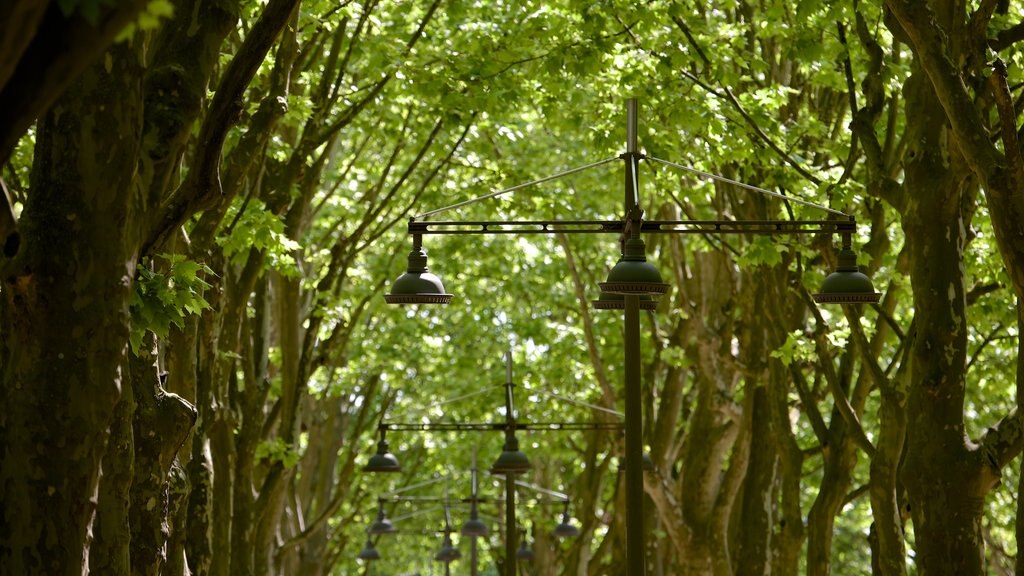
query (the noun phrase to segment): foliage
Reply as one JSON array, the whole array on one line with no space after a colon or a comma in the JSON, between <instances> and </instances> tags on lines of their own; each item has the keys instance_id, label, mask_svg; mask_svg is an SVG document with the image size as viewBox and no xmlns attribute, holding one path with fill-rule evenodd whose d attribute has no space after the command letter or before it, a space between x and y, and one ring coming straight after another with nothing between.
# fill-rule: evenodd
<instances>
[{"instance_id":1,"label":"foliage","mask_svg":"<svg viewBox=\"0 0 1024 576\"><path fill-rule=\"evenodd\" d=\"M139 352L145 332L151 332L160 338L167 338L172 326L182 329L189 314L199 314L210 306L202 295L211 286L204 278L214 273L207 265L188 260L184 256L176 254L163 254L157 257L160 264L152 269L140 264L134 293L131 301L132 327L130 342L133 351Z\"/></svg>"}]
</instances>

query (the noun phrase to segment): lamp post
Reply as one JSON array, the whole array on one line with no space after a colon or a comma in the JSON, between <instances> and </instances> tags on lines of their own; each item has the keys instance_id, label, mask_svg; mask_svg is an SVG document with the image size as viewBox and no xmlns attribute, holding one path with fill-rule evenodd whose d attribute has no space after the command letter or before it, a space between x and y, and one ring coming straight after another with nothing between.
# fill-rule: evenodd
<instances>
[{"instance_id":1,"label":"lamp post","mask_svg":"<svg viewBox=\"0 0 1024 576\"><path fill-rule=\"evenodd\" d=\"M633 98L627 101L627 125L626 152L617 158L624 161L624 218L620 221L582 220L481 221L427 221L429 216L606 164L616 159L611 158L418 215L410 219L407 232L414 239L407 272L398 278L385 298L390 304L448 304L453 296L445 291L439 277L429 272L426 265L427 256L422 244L422 235L477 234L581 234L612 233L620 235L621 258L611 270L607 282L601 283L602 295L594 306L605 309L621 307L624 311L625 466L627 568L629 576L643 576L645 572L645 537L643 529L644 512L641 374L639 310L653 308L652 297L665 293L668 288L655 267L647 262L641 233L698 234L749 234L772 235L818 233L841 234L842 244L837 269L825 279L820 293L814 295L815 301L821 303L854 304L877 302L879 298L867 276L858 270L851 237L856 231L855 217L840 211L697 170L672 162L640 154L637 142L637 105ZM813 220L713 220L646 221L639 197L638 166L641 159L654 162L818 209L843 219Z\"/></svg>"},{"instance_id":2,"label":"lamp post","mask_svg":"<svg viewBox=\"0 0 1024 576\"><path fill-rule=\"evenodd\" d=\"M576 430L622 430L622 424L610 422L521 422L517 420L514 399L514 383L511 349L503 357L506 369L505 394L505 420L499 423L390 423L382 420L379 425L380 440L377 451L362 470L369 472L395 472L401 469L398 459L388 451L388 445L384 439L387 431L503 431L505 436L503 450L490 469L491 474L505 477L505 516L506 528L505 551L506 557L505 570L506 576L515 576L515 558L517 541L515 497L515 485L527 485L516 481L514 477L531 469L529 459L519 448L518 440L515 434L517 430L543 430L547 431ZM471 507L471 521L476 502L476 452L474 448L472 473L473 485ZM547 491L552 494L568 500L568 496L559 493ZM475 537L470 544L476 546Z\"/></svg>"}]
</instances>

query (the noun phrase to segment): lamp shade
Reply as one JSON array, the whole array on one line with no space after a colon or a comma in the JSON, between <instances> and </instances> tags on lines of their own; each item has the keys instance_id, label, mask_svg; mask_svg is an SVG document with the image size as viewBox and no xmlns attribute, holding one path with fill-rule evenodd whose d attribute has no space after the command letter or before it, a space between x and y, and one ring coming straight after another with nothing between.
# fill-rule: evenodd
<instances>
[{"instance_id":1,"label":"lamp shade","mask_svg":"<svg viewBox=\"0 0 1024 576\"><path fill-rule=\"evenodd\" d=\"M629 238L625 244L623 255L610 272L607 281L600 284L602 292L617 294L664 294L668 289L668 284L663 283L660 273L653 265L647 262L645 254L645 246L643 240L639 238Z\"/></svg>"},{"instance_id":2,"label":"lamp shade","mask_svg":"<svg viewBox=\"0 0 1024 576\"><path fill-rule=\"evenodd\" d=\"M429 272L427 265L427 253L420 246L414 245L413 251L408 255L408 270L393 282L391 292L385 295L385 301L389 304L448 304L452 298L452 294L447 294L439 277Z\"/></svg>"},{"instance_id":3,"label":"lamp shade","mask_svg":"<svg viewBox=\"0 0 1024 576\"><path fill-rule=\"evenodd\" d=\"M527 456L519 450L518 441L515 436L511 434L507 434L505 444L502 452L492 466L490 472L494 474L516 474L523 473L531 469L532 467Z\"/></svg>"},{"instance_id":4,"label":"lamp shade","mask_svg":"<svg viewBox=\"0 0 1024 576\"><path fill-rule=\"evenodd\" d=\"M358 559L366 561L380 560L380 554L374 546L373 542L368 538L364 547L358 554Z\"/></svg>"},{"instance_id":5,"label":"lamp shade","mask_svg":"<svg viewBox=\"0 0 1024 576\"><path fill-rule=\"evenodd\" d=\"M393 533L397 531L390 519L387 518L383 510L380 510L376 519L371 525L368 532L376 535Z\"/></svg>"},{"instance_id":6,"label":"lamp shade","mask_svg":"<svg viewBox=\"0 0 1024 576\"><path fill-rule=\"evenodd\" d=\"M434 560L441 562L448 563L461 558L461 553L458 548L454 547L448 533L446 533L440 550L435 555Z\"/></svg>"},{"instance_id":7,"label":"lamp shade","mask_svg":"<svg viewBox=\"0 0 1024 576\"><path fill-rule=\"evenodd\" d=\"M822 285L821 292L813 295L814 300L819 303L853 304L878 302L880 294L875 292L871 280L860 271L856 263L856 254L849 247L844 247L839 254L839 262L836 270L827 277Z\"/></svg>"},{"instance_id":8,"label":"lamp shade","mask_svg":"<svg viewBox=\"0 0 1024 576\"><path fill-rule=\"evenodd\" d=\"M579 535L579 529L570 522L570 517L567 511L562 516L561 522L556 526L552 533L555 537L562 538L575 537Z\"/></svg>"},{"instance_id":9,"label":"lamp shade","mask_svg":"<svg viewBox=\"0 0 1024 576\"><path fill-rule=\"evenodd\" d=\"M526 538L523 538L518 549L516 553L516 557L518 561L525 562L531 562L534 558L534 552L528 545Z\"/></svg>"},{"instance_id":10,"label":"lamp shade","mask_svg":"<svg viewBox=\"0 0 1024 576\"><path fill-rule=\"evenodd\" d=\"M645 452L642 454L641 463L642 470L645 472L652 472L656 470L653 460L649 454ZM618 472L624 472L625 468L625 464L624 461L620 460L619 468Z\"/></svg>"},{"instance_id":11,"label":"lamp shade","mask_svg":"<svg viewBox=\"0 0 1024 576\"><path fill-rule=\"evenodd\" d=\"M653 460L649 454L645 452L642 455L642 467L643 471L647 472L651 472L655 470L655 466Z\"/></svg>"},{"instance_id":12,"label":"lamp shade","mask_svg":"<svg viewBox=\"0 0 1024 576\"><path fill-rule=\"evenodd\" d=\"M486 537L489 533L489 529L486 523L480 520L474 503L470 513L470 518L462 525L460 532L463 536L478 537Z\"/></svg>"},{"instance_id":13,"label":"lamp shade","mask_svg":"<svg viewBox=\"0 0 1024 576\"><path fill-rule=\"evenodd\" d=\"M367 464L363 469L364 472L377 473L395 473L401 471L401 467L396 457L389 452L389 444L382 438L378 443L377 451L369 460Z\"/></svg>"}]
</instances>

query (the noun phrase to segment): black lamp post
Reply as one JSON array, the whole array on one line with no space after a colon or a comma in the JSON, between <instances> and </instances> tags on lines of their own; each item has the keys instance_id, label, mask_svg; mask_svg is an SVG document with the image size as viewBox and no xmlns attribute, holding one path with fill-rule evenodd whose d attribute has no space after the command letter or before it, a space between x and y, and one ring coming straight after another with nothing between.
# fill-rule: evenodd
<instances>
[{"instance_id":1,"label":"black lamp post","mask_svg":"<svg viewBox=\"0 0 1024 576\"><path fill-rule=\"evenodd\" d=\"M877 302L880 295L874 291L870 281L857 267L850 240L857 227L852 216L836 210L695 170L685 166L640 154L637 145L637 109L635 99L627 101L627 151L619 157L625 164L624 218L620 221L569 220L557 221L426 221L428 216L605 164L616 159L608 159L425 213L411 218L407 231L413 238L413 253L409 256L409 270L396 280L386 301L397 304L447 304L451 299L436 276L426 271L426 253L422 248L422 235L473 234L613 233L619 235L623 255L601 287L602 293L597 308L624 309L625 425L627 567L630 576L645 575L643 518L642 445L642 420L640 356L639 310L652 307L652 297L666 292L668 288L655 268L646 261L641 233L700 234L755 234L770 235L820 233L841 234L843 240L838 269L827 277L820 293L814 295L816 302L847 304ZM712 220L646 221L640 204L637 168L640 160L653 161L825 211L846 220Z\"/></svg>"},{"instance_id":2,"label":"black lamp post","mask_svg":"<svg viewBox=\"0 0 1024 576\"><path fill-rule=\"evenodd\" d=\"M388 445L384 439L386 431L467 431L502 430L505 435L503 450L490 469L491 474L505 476L505 515L506 527L505 552L508 559L515 558L517 541L515 498L515 485L520 483L515 481L514 477L531 469L529 458L521 451L515 434L516 430L542 430L546 431L577 430L622 430L623 424L608 422L519 422L516 417L514 398L514 386L511 349L504 356L506 369L505 396L505 421L501 423L390 423L382 420L379 426L380 439L377 450L363 470L369 472L394 472L401 469L398 459L388 451ZM515 576L515 562L506 561L506 576ZM476 453L474 449L473 462L473 484L475 493L476 482ZM471 503L471 516L476 500L475 494ZM549 492L565 499L569 497L557 493ZM477 542L473 538L471 546Z\"/></svg>"}]
</instances>

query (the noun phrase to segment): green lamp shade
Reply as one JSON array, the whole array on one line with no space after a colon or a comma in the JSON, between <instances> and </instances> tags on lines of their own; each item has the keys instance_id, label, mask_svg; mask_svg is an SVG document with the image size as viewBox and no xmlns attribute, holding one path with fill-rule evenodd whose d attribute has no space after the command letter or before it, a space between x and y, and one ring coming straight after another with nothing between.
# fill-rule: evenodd
<instances>
[{"instance_id":1,"label":"green lamp shade","mask_svg":"<svg viewBox=\"0 0 1024 576\"><path fill-rule=\"evenodd\" d=\"M366 561L372 561L381 559L379 553L374 546L372 540L367 539L365 546L358 554L358 559Z\"/></svg>"},{"instance_id":2,"label":"green lamp shade","mask_svg":"<svg viewBox=\"0 0 1024 576\"><path fill-rule=\"evenodd\" d=\"M389 447L387 441L381 440L378 444L377 452L370 458L367 464L363 469L364 472L377 473L396 473L401 471L401 467L396 457L389 452Z\"/></svg>"},{"instance_id":3,"label":"green lamp shade","mask_svg":"<svg viewBox=\"0 0 1024 576\"><path fill-rule=\"evenodd\" d=\"M434 559L439 562L448 563L461 558L461 553L458 548L454 547L448 534L446 534L441 548L435 555Z\"/></svg>"},{"instance_id":4,"label":"green lamp shade","mask_svg":"<svg viewBox=\"0 0 1024 576\"><path fill-rule=\"evenodd\" d=\"M409 254L407 271L394 281L390 294L385 294L385 301L389 304L448 304L453 296L447 293L439 277L429 272L427 265L427 256L425 250L415 249Z\"/></svg>"},{"instance_id":5,"label":"green lamp shade","mask_svg":"<svg viewBox=\"0 0 1024 576\"><path fill-rule=\"evenodd\" d=\"M374 523L372 523L368 531L371 534L377 535L382 534L389 534L397 531L392 522L385 515L383 511L380 511Z\"/></svg>"},{"instance_id":6,"label":"green lamp shade","mask_svg":"<svg viewBox=\"0 0 1024 576\"><path fill-rule=\"evenodd\" d=\"M607 281L599 285L603 293L620 294L641 294L648 295L665 293L668 289L669 285L664 283L658 269L646 261L644 242L638 238L630 238L625 244L623 255L610 272Z\"/></svg>"},{"instance_id":7,"label":"green lamp shade","mask_svg":"<svg viewBox=\"0 0 1024 576\"><path fill-rule=\"evenodd\" d=\"M513 436L507 436L504 448L502 452L494 463L490 470L491 474L518 474L523 473L531 469L532 467L527 456L518 449L518 440Z\"/></svg>"},{"instance_id":8,"label":"green lamp shade","mask_svg":"<svg viewBox=\"0 0 1024 576\"><path fill-rule=\"evenodd\" d=\"M532 549L528 545L525 538L521 542L520 546L516 553L516 557L518 561L525 562L531 562L534 558L534 553Z\"/></svg>"},{"instance_id":9,"label":"green lamp shade","mask_svg":"<svg viewBox=\"0 0 1024 576\"><path fill-rule=\"evenodd\" d=\"M625 308L624 295L620 293L616 293L602 292L598 300L592 301L594 308L600 310L622 310ZM639 306L641 310L653 310L657 308L658 303L652 296L644 294L639 297Z\"/></svg>"},{"instance_id":10,"label":"green lamp shade","mask_svg":"<svg viewBox=\"0 0 1024 576\"><path fill-rule=\"evenodd\" d=\"M579 529L570 522L570 518L568 513L564 513L561 521L555 528L552 533L556 538L564 538L575 537L579 535Z\"/></svg>"},{"instance_id":11,"label":"green lamp shade","mask_svg":"<svg viewBox=\"0 0 1024 576\"><path fill-rule=\"evenodd\" d=\"M479 519L474 510L469 518L462 526L460 531L463 536L476 537L487 537L489 533L489 529L486 523Z\"/></svg>"},{"instance_id":12,"label":"green lamp shade","mask_svg":"<svg viewBox=\"0 0 1024 576\"><path fill-rule=\"evenodd\" d=\"M838 268L826 278L822 286L821 292L813 295L814 300L819 303L850 304L879 302L880 293L875 292L871 280L860 271L856 263L856 255L851 249L844 249L840 252Z\"/></svg>"}]
</instances>

